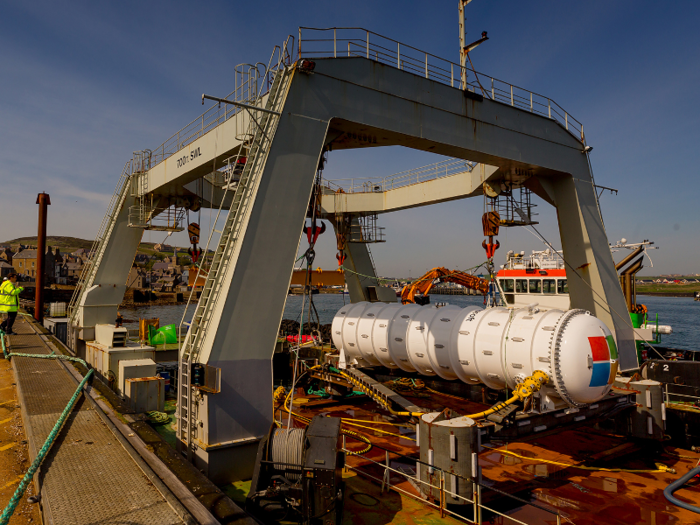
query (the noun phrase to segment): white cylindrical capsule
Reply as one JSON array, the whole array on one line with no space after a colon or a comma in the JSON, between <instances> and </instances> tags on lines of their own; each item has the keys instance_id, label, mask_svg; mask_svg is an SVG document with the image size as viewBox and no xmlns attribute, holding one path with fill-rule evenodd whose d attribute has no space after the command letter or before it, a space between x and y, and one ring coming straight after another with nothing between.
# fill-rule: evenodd
<instances>
[{"instance_id":1,"label":"white cylindrical capsule","mask_svg":"<svg viewBox=\"0 0 700 525\"><path fill-rule=\"evenodd\" d=\"M552 310L492 308L485 310L472 306L466 308L407 305L362 302L342 308L333 320L333 343L360 366L382 365L430 376L437 375L444 379L458 379L471 384L483 383L493 389L513 388L537 370L545 371L551 380L542 390L547 395L561 398L571 405L591 403L603 397L609 391L617 369L617 352L611 332L601 321L582 310Z\"/></svg>"}]
</instances>

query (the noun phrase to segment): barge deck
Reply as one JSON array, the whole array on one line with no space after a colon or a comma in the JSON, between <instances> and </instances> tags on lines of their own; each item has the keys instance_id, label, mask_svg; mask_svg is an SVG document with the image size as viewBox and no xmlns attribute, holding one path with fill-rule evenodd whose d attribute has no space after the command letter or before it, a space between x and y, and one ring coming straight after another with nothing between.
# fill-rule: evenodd
<instances>
[{"instance_id":1,"label":"barge deck","mask_svg":"<svg viewBox=\"0 0 700 525\"><path fill-rule=\"evenodd\" d=\"M446 504L443 513L455 512L471 523L572 523L576 525L610 524L615 525L651 524L660 525L697 523L697 515L671 504L664 498L663 489L700 463L700 454L672 446L657 446L635 441L587 426L537 434L527 439L498 443L485 443L478 459L482 474L480 497L484 507L480 520L475 519L468 504L459 509ZM349 420L344 427L370 439L374 446L368 453L347 456L347 464L350 471L365 480L370 480L374 497L381 498L381 487L383 480L404 499L419 498L418 480L414 479L418 449L415 432L408 428L402 418L392 416L364 396L336 402L305 394L296 394L293 413L308 418L318 415L339 417ZM490 405L433 392L413 392L409 390L400 393L418 406L440 410L446 407L462 413L482 410ZM676 496L691 503L700 499L700 484L692 480ZM427 517L414 523L438 523L441 503L422 501L422 507L434 503L432 520ZM349 451L360 449L362 444L347 438L346 446ZM276 415L286 424L287 413L280 409ZM406 523L393 517L381 523ZM364 420L364 428L356 426L358 420ZM408 519L401 511L401 520ZM664 472L665 467L676 471Z\"/></svg>"}]
</instances>

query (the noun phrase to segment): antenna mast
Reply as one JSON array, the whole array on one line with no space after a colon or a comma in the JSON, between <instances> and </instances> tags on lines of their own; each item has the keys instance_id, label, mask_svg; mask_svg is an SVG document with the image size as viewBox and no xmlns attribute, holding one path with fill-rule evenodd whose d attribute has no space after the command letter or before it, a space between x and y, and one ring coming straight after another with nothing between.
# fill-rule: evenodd
<instances>
[{"instance_id":1,"label":"antenna mast","mask_svg":"<svg viewBox=\"0 0 700 525\"><path fill-rule=\"evenodd\" d=\"M458 0L459 18L460 49L461 82L461 89L466 89L467 83L466 60L467 62L467 51L465 23L465 8L467 4L471 2L471 0Z\"/></svg>"}]
</instances>

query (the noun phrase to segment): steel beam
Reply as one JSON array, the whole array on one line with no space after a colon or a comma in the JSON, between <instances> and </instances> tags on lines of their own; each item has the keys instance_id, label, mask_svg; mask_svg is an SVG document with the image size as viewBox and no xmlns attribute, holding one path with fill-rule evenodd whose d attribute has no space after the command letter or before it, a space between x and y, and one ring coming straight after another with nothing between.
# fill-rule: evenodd
<instances>
[{"instance_id":1,"label":"steel beam","mask_svg":"<svg viewBox=\"0 0 700 525\"><path fill-rule=\"evenodd\" d=\"M499 175L497 167L479 164L471 171L466 171L452 175L420 182L385 191L352 193L333 193L329 192L323 195L321 206L324 214L329 217L337 213L348 213L352 214L367 213L384 213L424 206L475 196L481 196L483 192L482 188L483 182Z\"/></svg>"},{"instance_id":2,"label":"steel beam","mask_svg":"<svg viewBox=\"0 0 700 525\"><path fill-rule=\"evenodd\" d=\"M396 301L395 291L391 287L382 286L377 277L375 268L370 255L368 247L365 243L347 242L343 251L346 257L343 266L345 273L345 279L348 289L350 301L354 303L364 301L377 301L392 302ZM353 227L359 227L359 220L355 216L352 220ZM332 219L334 230L337 236L337 223ZM371 295L370 288L374 288L375 296Z\"/></svg>"},{"instance_id":3,"label":"steel beam","mask_svg":"<svg viewBox=\"0 0 700 525\"><path fill-rule=\"evenodd\" d=\"M540 192L556 205L573 307L585 308L605 322L616 333L622 370L638 367L631 326L600 215L584 147L556 121L500 103L467 96L464 91L363 58L318 59L313 73L293 73L277 130L258 186L252 190L252 203L243 222L240 237L223 279L221 296L216 305L197 360L221 369L221 393L203 395L197 414L197 458L210 475L221 480L231 469L217 470L225 459L240 467L237 475L243 476L249 467L250 452L272 423L272 380L271 359L318 164L324 146L334 149L399 145L487 164L506 174L528 175ZM234 119L228 120L149 171L149 190L161 195L179 195L184 185L209 172L242 143ZM126 199L93 287L85 297L82 324L113 314L123 294L124 284L142 231L126 227L126 214L133 198ZM366 255L349 249L354 270L372 278L373 272L357 262Z\"/></svg>"},{"instance_id":4,"label":"steel beam","mask_svg":"<svg viewBox=\"0 0 700 525\"><path fill-rule=\"evenodd\" d=\"M307 118L332 119L331 130L358 143L369 142L374 146L396 144L496 166L504 173L527 174L551 189L550 199L557 206L562 245L568 268L572 307L588 309L609 326L617 338L622 371L638 368L631 324L620 287L598 207L584 146L554 120L487 99L479 100L466 96L463 91L364 58L318 59L313 75L300 75L294 80L304 86L305 100L299 110L290 110ZM339 147L352 147L352 143L338 139Z\"/></svg>"},{"instance_id":5,"label":"steel beam","mask_svg":"<svg viewBox=\"0 0 700 525\"><path fill-rule=\"evenodd\" d=\"M140 228L133 228L128 226L129 208L136 203L136 199L130 193L130 185L126 184L124 190L128 194L124 196L123 206L118 211L115 225L106 243L104 255L96 272L92 285L82 296L79 305L78 323L76 327L79 339L86 341L94 339L94 325L102 323L113 323L116 317L117 310L123 299L127 288L126 283L144 230Z\"/></svg>"},{"instance_id":6,"label":"steel beam","mask_svg":"<svg viewBox=\"0 0 700 525\"><path fill-rule=\"evenodd\" d=\"M161 195L180 195L182 186L199 178L223 166L226 159L234 154L245 139L245 131L249 129L250 117L248 111L242 110L232 117L215 127L156 165L148 171L148 191ZM260 105L264 106L267 101L267 95L260 98Z\"/></svg>"},{"instance_id":7,"label":"steel beam","mask_svg":"<svg viewBox=\"0 0 700 525\"><path fill-rule=\"evenodd\" d=\"M253 192L253 201L241 231L241 239L233 253L222 282L221 298L215 306L198 360L221 369L221 393L204 395L197 417L204 423L194 442L198 445L197 456L202 465L207 465L209 476L221 480L225 477L245 477L253 467L246 462L259 439L268 432L272 421L272 357L285 303L317 168L324 144L329 121L305 118L290 114L285 108L297 106L304 98L303 90L294 86L293 78L284 111L280 119L259 185ZM246 466L225 472L216 471L219 456Z\"/></svg>"}]
</instances>

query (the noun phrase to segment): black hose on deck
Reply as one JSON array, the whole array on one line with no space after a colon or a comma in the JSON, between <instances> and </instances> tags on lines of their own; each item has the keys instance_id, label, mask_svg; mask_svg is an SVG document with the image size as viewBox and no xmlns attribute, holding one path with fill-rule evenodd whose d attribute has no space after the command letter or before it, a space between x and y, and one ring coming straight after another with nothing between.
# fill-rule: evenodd
<instances>
[{"instance_id":1,"label":"black hose on deck","mask_svg":"<svg viewBox=\"0 0 700 525\"><path fill-rule=\"evenodd\" d=\"M700 508L685 502L681 501L673 496L674 492L680 489L686 483L696 475L700 474L700 466L694 468L676 481L667 486L664 490L664 495L668 501L687 510L700 514Z\"/></svg>"}]
</instances>

